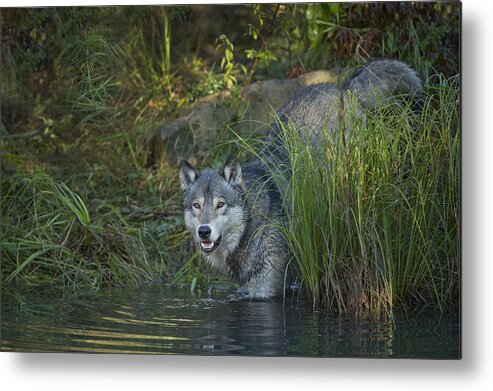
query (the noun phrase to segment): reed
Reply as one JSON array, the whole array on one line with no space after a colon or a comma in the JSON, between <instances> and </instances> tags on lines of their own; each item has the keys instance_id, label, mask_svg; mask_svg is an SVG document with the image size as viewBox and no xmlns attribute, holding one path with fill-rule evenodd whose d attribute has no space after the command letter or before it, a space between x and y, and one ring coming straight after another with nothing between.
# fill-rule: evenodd
<instances>
[{"instance_id":1,"label":"reed","mask_svg":"<svg viewBox=\"0 0 493 391\"><path fill-rule=\"evenodd\" d=\"M282 125L282 137L289 156L290 170L285 174L277 174L277 179L285 191L287 222L282 228L296 264L300 272L304 289L315 305L322 305L340 312L360 313L364 311L391 312L395 305L421 302L442 308L458 298L459 282L459 138L458 87L456 79L438 78L438 86L428 88L430 95L422 104L420 112L413 111L411 104L395 101L381 104L378 109L366 112L365 116L352 114L349 107L345 123L341 123L337 130L324 132L321 142L315 146L305 141L292 126Z\"/></svg>"}]
</instances>

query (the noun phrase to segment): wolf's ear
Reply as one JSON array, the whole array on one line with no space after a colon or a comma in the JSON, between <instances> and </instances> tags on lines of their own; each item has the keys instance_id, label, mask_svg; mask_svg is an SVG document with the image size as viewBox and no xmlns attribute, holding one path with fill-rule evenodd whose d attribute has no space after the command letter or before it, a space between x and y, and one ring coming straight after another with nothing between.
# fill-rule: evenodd
<instances>
[{"instance_id":1,"label":"wolf's ear","mask_svg":"<svg viewBox=\"0 0 493 391\"><path fill-rule=\"evenodd\" d=\"M183 159L180 163L179 168L179 176L181 183L183 191L184 190L188 187L195 182L199 175L198 171L187 161Z\"/></svg>"},{"instance_id":2,"label":"wolf's ear","mask_svg":"<svg viewBox=\"0 0 493 391\"><path fill-rule=\"evenodd\" d=\"M221 173L225 180L233 186L242 185L242 171L241 166L235 156L231 156L228 160L223 169Z\"/></svg>"}]
</instances>

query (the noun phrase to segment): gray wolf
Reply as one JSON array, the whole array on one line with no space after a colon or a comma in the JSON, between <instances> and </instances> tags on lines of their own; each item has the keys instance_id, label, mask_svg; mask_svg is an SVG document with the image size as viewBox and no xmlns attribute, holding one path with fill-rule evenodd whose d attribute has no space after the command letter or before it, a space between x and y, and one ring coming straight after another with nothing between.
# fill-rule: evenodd
<instances>
[{"instance_id":1,"label":"gray wolf","mask_svg":"<svg viewBox=\"0 0 493 391\"><path fill-rule=\"evenodd\" d=\"M184 159L180 164L179 175L183 191L183 201L185 224L205 259L217 270L238 283L245 297L253 299L267 299L281 294L285 285L286 270L290 255L281 228L286 216L282 201L283 190L274 177L279 164L287 165L288 159L282 145L279 128L288 123L302 135L316 142L323 130L335 131L346 114L345 107L356 101L358 115L364 115L364 110L373 107L383 100L400 95L419 96L423 90L422 83L415 71L404 63L394 60L377 60L364 65L342 84L326 83L309 86L296 91L282 106L277 113L278 120L272 124L270 133L258 157L241 165L236 158L232 158L221 168L207 168L199 171Z\"/></svg>"}]
</instances>

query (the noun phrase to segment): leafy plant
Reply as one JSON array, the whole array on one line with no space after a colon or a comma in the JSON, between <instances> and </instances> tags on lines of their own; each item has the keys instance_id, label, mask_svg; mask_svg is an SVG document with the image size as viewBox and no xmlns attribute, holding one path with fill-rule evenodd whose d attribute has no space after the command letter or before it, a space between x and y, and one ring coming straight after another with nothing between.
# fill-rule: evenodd
<instances>
[{"instance_id":1,"label":"leafy plant","mask_svg":"<svg viewBox=\"0 0 493 391\"><path fill-rule=\"evenodd\" d=\"M217 43L216 50L220 49L224 49L224 54L221 60L220 66L222 71L224 71L223 80L225 84L226 88L230 89L237 84L237 78L235 74L238 70L242 73L246 73L246 69L243 65L238 63L234 61L234 46L224 33L217 38Z\"/></svg>"}]
</instances>

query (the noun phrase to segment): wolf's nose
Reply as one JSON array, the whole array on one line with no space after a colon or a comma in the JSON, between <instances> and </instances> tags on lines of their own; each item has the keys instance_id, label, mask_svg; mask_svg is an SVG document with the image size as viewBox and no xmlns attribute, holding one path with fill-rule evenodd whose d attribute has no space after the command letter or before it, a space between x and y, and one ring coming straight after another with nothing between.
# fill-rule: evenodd
<instances>
[{"instance_id":1,"label":"wolf's nose","mask_svg":"<svg viewBox=\"0 0 493 391\"><path fill-rule=\"evenodd\" d=\"M210 227L206 225L201 225L203 226L199 226L198 230L198 234L200 238L205 239L209 238L211 231Z\"/></svg>"}]
</instances>

